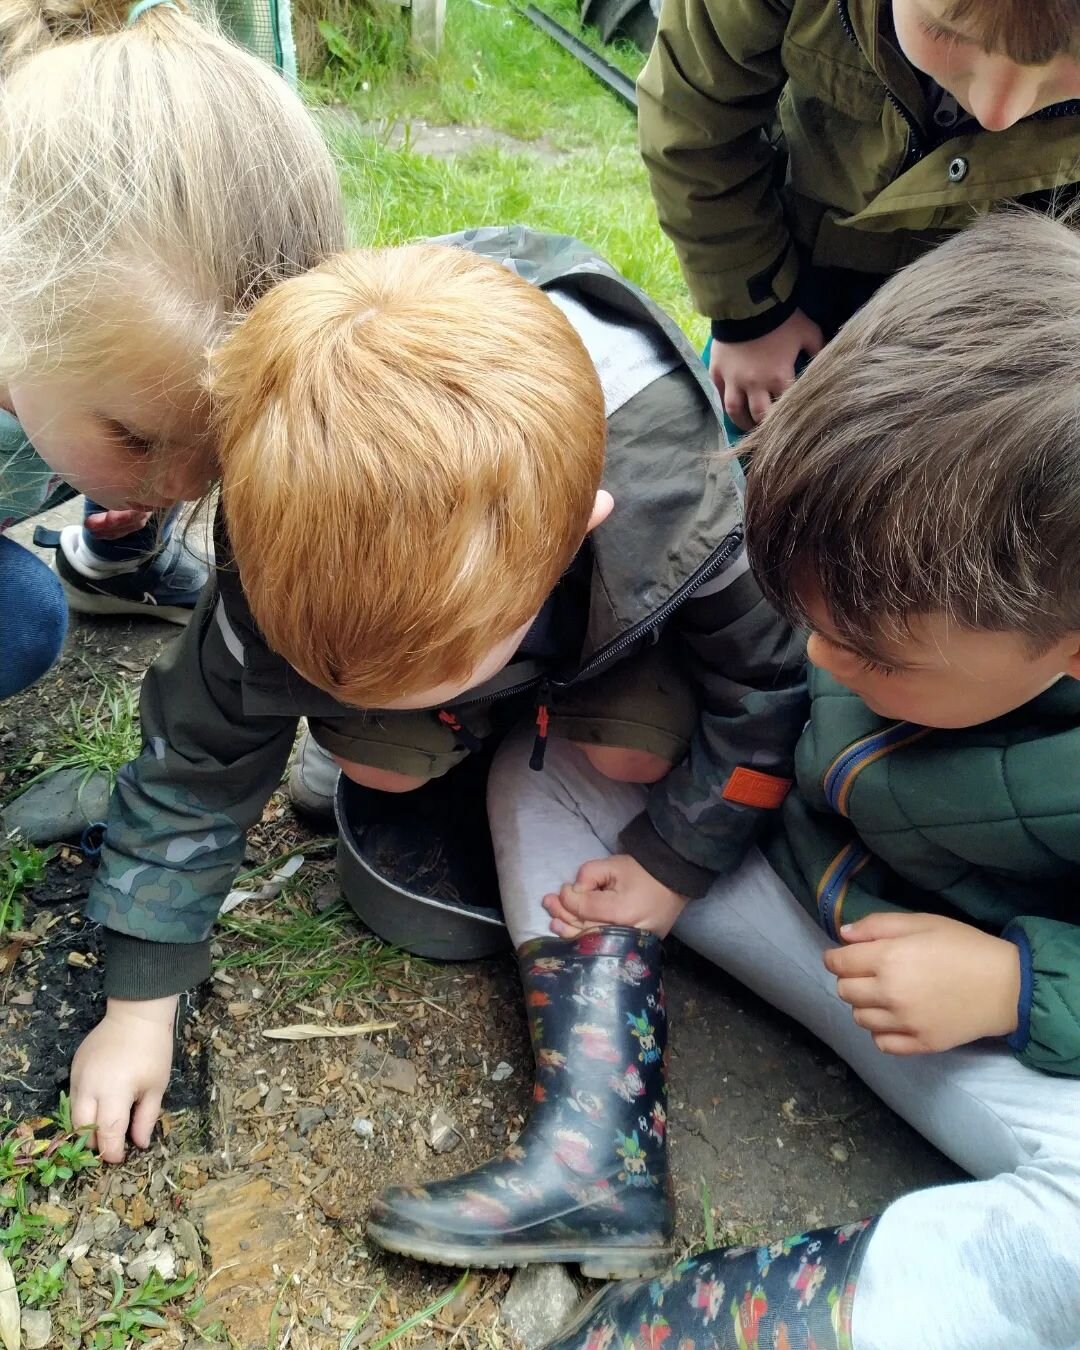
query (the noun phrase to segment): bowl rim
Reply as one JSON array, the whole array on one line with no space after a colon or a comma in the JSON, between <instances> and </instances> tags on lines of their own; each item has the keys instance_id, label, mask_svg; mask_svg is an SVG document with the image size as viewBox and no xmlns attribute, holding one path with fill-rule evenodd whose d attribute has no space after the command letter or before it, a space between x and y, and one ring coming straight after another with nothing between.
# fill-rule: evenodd
<instances>
[{"instance_id":1,"label":"bowl rim","mask_svg":"<svg viewBox=\"0 0 1080 1350\"><path fill-rule=\"evenodd\" d=\"M420 904L466 919L475 921L495 927L505 928L506 924L501 912L493 908L468 905L463 902L457 904L409 890L380 872L366 859L357 846L354 831L347 824L341 804L344 794L347 790L345 775L341 775L334 798L334 814L337 827L339 847L344 847L350 856L382 889Z\"/></svg>"}]
</instances>

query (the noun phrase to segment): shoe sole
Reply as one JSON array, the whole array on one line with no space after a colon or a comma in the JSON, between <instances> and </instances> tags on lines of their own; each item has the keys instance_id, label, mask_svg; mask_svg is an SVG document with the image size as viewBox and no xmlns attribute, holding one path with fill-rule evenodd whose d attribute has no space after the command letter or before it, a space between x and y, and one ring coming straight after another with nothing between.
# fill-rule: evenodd
<instances>
[{"instance_id":1,"label":"shoe sole","mask_svg":"<svg viewBox=\"0 0 1080 1350\"><path fill-rule=\"evenodd\" d=\"M96 616L138 616L165 621L182 626L189 623L193 610L186 607L148 604L141 601L130 601L117 597L92 594L77 588L61 576L60 580L70 609L77 613Z\"/></svg>"},{"instance_id":2,"label":"shoe sole","mask_svg":"<svg viewBox=\"0 0 1080 1350\"><path fill-rule=\"evenodd\" d=\"M369 1220L365 1234L385 1250L429 1263L454 1267L508 1268L550 1263L577 1264L585 1278L608 1280L634 1279L659 1274L673 1263L675 1256L674 1248L652 1248L566 1246L562 1247L549 1244L494 1243L478 1248L400 1235Z\"/></svg>"}]
</instances>

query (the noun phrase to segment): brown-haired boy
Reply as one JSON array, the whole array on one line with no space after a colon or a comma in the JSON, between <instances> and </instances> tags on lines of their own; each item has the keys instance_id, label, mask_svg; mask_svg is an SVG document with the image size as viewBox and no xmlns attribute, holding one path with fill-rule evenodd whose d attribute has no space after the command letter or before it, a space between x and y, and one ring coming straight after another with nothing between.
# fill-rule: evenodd
<instances>
[{"instance_id":1,"label":"brown-haired boy","mask_svg":"<svg viewBox=\"0 0 1080 1350\"><path fill-rule=\"evenodd\" d=\"M745 430L792 381L800 352L812 356L887 277L997 203L1019 199L1042 208L1080 180L1080 2L1074 0L664 0L656 43L639 83L640 140L662 226L673 241L695 304L712 321L711 370L730 417Z\"/></svg>"},{"instance_id":2,"label":"brown-haired boy","mask_svg":"<svg viewBox=\"0 0 1080 1350\"><path fill-rule=\"evenodd\" d=\"M754 571L778 610L809 630L811 714L796 751L795 787L740 870L682 909L677 936L820 1037L918 1130L980 1181L903 1196L875 1220L795 1235L762 1248L706 1251L655 1281L606 1293L550 1350L632 1344L837 1350L1032 1350L1080 1345L1080 640L1080 239L1062 225L1021 213L981 222L891 281L842 331L748 441L747 540ZM559 934L631 918L664 932L669 918L634 913L596 855L640 805L638 788L603 783L557 746L544 779L519 773L510 745L493 767L492 834L509 839L500 876L508 912L535 913L541 895ZM528 822L543 822L545 853L524 846Z\"/></svg>"},{"instance_id":3,"label":"brown-haired boy","mask_svg":"<svg viewBox=\"0 0 1080 1350\"><path fill-rule=\"evenodd\" d=\"M679 331L655 305L579 243L518 229L490 229L444 243L343 255L266 296L219 354L215 396L221 411L222 509L218 582L183 641L154 665L143 689L144 753L120 775L89 913L106 926L108 1014L77 1052L72 1079L74 1116L96 1122L105 1157L120 1157L133 1103L132 1139L145 1144L168 1073L175 994L209 973L209 931L243 853L243 834L280 780L300 715L354 780L403 792L452 769L487 734L500 707L532 720L524 761L542 767L548 729L607 780L652 784L646 804L623 833L619 876L643 906L674 907L738 865L763 819L780 804L805 706L803 645L763 600L744 559L740 507L707 374ZM524 1191L496 1167L460 1212L516 1213L516 1238L498 1259L578 1259L598 1273L640 1273L667 1254L673 1221L664 1136L663 1000L658 939L627 926L572 951L534 925L510 929L528 967L546 944L545 997L529 1004L538 1053L563 1066L564 1109L597 1137L544 1120L516 1146L513 1167L529 1154L534 1172ZM655 1116L652 1134L637 1131L644 1106Z\"/></svg>"}]
</instances>

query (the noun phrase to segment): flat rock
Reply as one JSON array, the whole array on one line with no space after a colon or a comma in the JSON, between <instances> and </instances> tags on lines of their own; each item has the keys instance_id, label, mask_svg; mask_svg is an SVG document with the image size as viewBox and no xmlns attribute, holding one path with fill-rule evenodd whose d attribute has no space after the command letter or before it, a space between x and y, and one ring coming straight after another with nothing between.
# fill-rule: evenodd
<instances>
[{"instance_id":1,"label":"flat rock","mask_svg":"<svg viewBox=\"0 0 1080 1350\"><path fill-rule=\"evenodd\" d=\"M211 1283L207 1301L196 1320L205 1327L222 1320L240 1345L267 1345L267 1330L278 1296L283 1273L302 1269L312 1255L311 1242L295 1223L299 1197L295 1192L273 1189L266 1178L234 1174L211 1182L192 1195L189 1208L201 1224L207 1249L206 1264L211 1270L220 1270L227 1276Z\"/></svg>"},{"instance_id":2,"label":"flat rock","mask_svg":"<svg viewBox=\"0 0 1080 1350\"><path fill-rule=\"evenodd\" d=\"M293 1122L298 1133L302 1136L306 1136L319 1124L328 1118L324 1107L314 1106L306 1106L298 1109L294 1115Z\"/></svg>"},{"instance_id":3,"label":"flat rock","mask_svg":"<svg viewBox=\"0 0 1080 1350\"><path fill-rule=\"evenodd\" d=\"M5 808L0 829L4 835L16 829L25 840L39 845L68 840L78 840L89 823L106 819L111 788L106 774L96 773L87 777L82 769L61 769L37 781Z\"/></svg>"},{"instance_id":4,"label":"flat rock","mask_svg":"<svg viewBox=\"0 0 1080 1350\"><path fill-rule=\"evenodd\" d=\"M520 1269L515 1273L501 1306L500 1319L510 1328L526 1350L539 1350L553 1339L578 1303L579 1295L577 1287L562 1264L539 1264Z\"/></svg>"},{"instance_id":5,"label":"flat rock","mask_svg":"<svg viewBox=\"0 0 1080 1350\"><path fill-rule=\"evenodd\" d=\"M414 1062L395 1056L387 1056L375 1074L374 1081L377 1085L402 1094L411 1095L416 1094L418 1083L418 1072Z\"/></svg>"},{"instance_id":6,"label":"flat rock","mask_svg":"<svg viewBox=\"0 0 1080 1350\"><path fill-rule=\"evenodd\" d=\"M52 1333L52 1317L50 1312L46 1310L23 1309L21 1320L24 1350L43 1350L50 1345Z\"/></svg>"}]
</instances>

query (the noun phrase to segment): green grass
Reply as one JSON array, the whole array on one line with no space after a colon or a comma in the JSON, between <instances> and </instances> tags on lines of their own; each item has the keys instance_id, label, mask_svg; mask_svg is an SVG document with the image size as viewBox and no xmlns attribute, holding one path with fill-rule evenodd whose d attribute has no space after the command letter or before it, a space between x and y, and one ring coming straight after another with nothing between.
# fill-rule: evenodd
<instances>
[{"instance_id":1,"label":"green grass","mask_svg":"<svg viewBox=\"0 0 1080 1350\"><path fill-rule=\"evenodd\" d=\"M21 780L5 800L11 799L39 780L64 769L78 770L84 782L97 772L105 774L112 786L122 766L139 754L141 738L137 688L129 684L99 680L98 694L71 701L45 746L28 761L14 766L14 772ZM21 778L22 772L43 763L44 767L29 778Z\"/></svg>"},{"instance_id":2,"label":"green grass","mask_svg":"<svg viewBox=\"0 0 1080 1350\"><path fill-rule=\"evenodd\" d=\"M32 1123L36 1128L0 1120L0 1252L11 1265L20 1302L25 1306L44 1307L56 1301L65 1288L66 1265L53 1259L58 1227L46 1217L33 1212L33 1205L44 1199L52 1187L62 1192L80 1175L99 1166L99 1160L87 1146L88 1133L73 1129L68 1099L63 1095L56 1117Z\"/></svg>"},{"instance_id":3,"label":"green grass","mask_svg":"<svg viewBox=\"0 0 1080 1350\"><path fill-rule=\"evenodd\" d=\"M479 225L517 224L573 235L587 242L669 310L697 341L705 337L705 322L693 314L674 255L657 224L645 172L637 152L634 116L576 62L501 0L481 6L469 0L448 0L445 50L435 62L409 58L403 19L380 24L368 16L361 34L331 36L338 52L312 93L324 102L347 103L361 124L424 122L488 127L525 141L540 140L547 155L485 146L447 161L418 154L407 145L397 149L334 118L332 136L340 155L355 241L391 244ZM632 46L604 48L605 55L633 76L644 59ZM574 5L566 0L547 0L546 9L572 30L579 31Z\"/></svg>"},{"instance_id":4,"label":"green grass","mask_svg":"<svg viewBox=\"0 0 1080 1350\"><path fill-rule=\"evenodd\" d=\"M226 943L226 954L214 964L219 971L245 970L255 974L290 1004L318 993L327 993L337 998L355 994L379 982L395 981L405 960L422 965L364 931L344 904L338 903L320 913L314 912L302 896L294 894L268 902L260 912L250 913L245 908L226 915L220 920L217 932L240 941Z\"/></svg>"},{"instance_id":5,"label":"green grass","mask_svg":"<svg viewBox=\"0 0 1080 1350\"><path fill-rule=\"evenodd\" d=\"M8 841L0 849L0 940L6 932L21 929L23 920L22 892L28 887L44 879L46 865L52 855L53 849L41 850L32 845L24 846L14 841Z\"/></svg>"}]
</instances>

